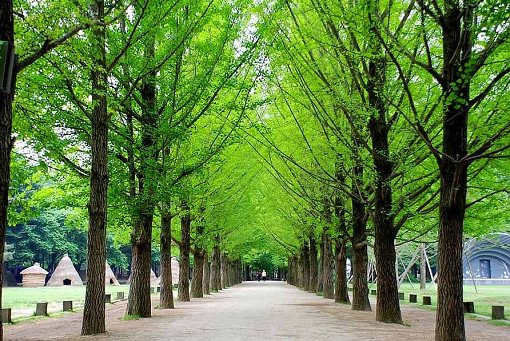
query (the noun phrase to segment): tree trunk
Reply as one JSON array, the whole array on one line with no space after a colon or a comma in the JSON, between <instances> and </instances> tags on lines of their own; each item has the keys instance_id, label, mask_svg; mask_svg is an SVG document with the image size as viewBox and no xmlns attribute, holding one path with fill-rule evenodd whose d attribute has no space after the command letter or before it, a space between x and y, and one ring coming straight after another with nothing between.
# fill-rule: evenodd
<instances>
[{"instance_id":1,"label":"tree trunk","mask_svg":"<svg viewBox=\"0 0 510 341\"><path fill-rule=\"evenodd\" d=\"M347 239L342 237L335 238L335 265L336 273L335 296L335 302L341 303L345 303L350 304L347 285L347 268L346 259L347 261L346 252L346 245Z\"/></svg>"},{"instance_id":2,"label":"tree trunk","mask_svg":"<svg viewBox=\"0 0 510 341\"><path fill-rule=\"evenodd\" d=\"M293 283L292 272L293 266L292 261L292 257L288 257L288 258L287 262L288 266L287 283L291 285L295 285Z\"/></svg>"},{"instance_id":3,"label":"tree trunk","mask_svg":"<svg viewBox=\"0 0 510 341\"><path fill-rule=\"evenodd\" d=\"M204 252L204 257L203 276L203 294L206 295L210 295L210 275L211 271L210 270L211 264L209 261L209 257L207 253L208 252Z\"/></svg>"},{"instance_id":4,"label":"tree trunk","mask_svg":"<svg viewBox=\"0 0 510 341\"><path fill-rule=\"evenodd\" d=\"M172 217L169 213L162 210L161 223L160 245L161 261L161 270L160 285L161 289L160 294L160 309L174 309L174 304L173 291L171 257L171 221Z\"/></svg>"},{"instance_id":5,"label":"tree trunk","mask_svg":"<svg viewBox=\"0 0 510 341\"><path fill-rule=\"evenodd\" d=\"M106 52L105 47L106 35L104 26L97 26L92 29L95 53L94 66L92 72L92 103L91 126L92 130L91 143L91 159L90 196L88 205L89 221L87 263L87 281L81 335L99 334L106 332L105 319L105 303L104 299L105 291L106 236L107 201L108 179L108 131L109 119L107 111L106 87L107 83L106 64ZM102 20L104 16L104 0L95 0L94 5L94 11L98 20Z\"/></svg>"},{"instance_id":6,"label":"tree trunk","mask_svg":"<svg viewBox=\"0 0 510 341\"><path fill-rule=\"evenodd\" d=\"M466 340L463 310L463 280L462 265L463 243L463 227L466 204L467 186L467 173L468 163L462 161L467 154L468 119L470 94L469 83L471 78L468 74L470 70L472 43L473 6L471 2L465 3L461 9L459 2L445 2L444 22L442 26L443 32L443 76L446 82L443 88L443 143L442 148L443 156L439 164L441 184L439 214L438 265L438 299L436 317L436 327L435 336L436 340Z\"/></svg>"},{"instance_id":7,"label":"tree trunk","mask_svg":"<svg viewBox=\"0 0 510 341\"><path fill-rule=\"evenodd\" d=\"M425 253L425 244L421 242L420 247L420 289L425 291L426 287L426 281L427 267Z\"/></svg>"},{"instance_id":8,"label":"tree trunk","mask_svg":"<svg viewBox=\"0 0 510 341\"><path fill-rule=\"evenodd\" d=\"M396 254L394 244L394 240L397 234L397 230L394 226L394 214L392 210L392 194L390 178L394 167L390 157L388 135L391 125L386 121L387 109L384 99L386 75L386 58L384 54L382 45L377 36L377 31L379 23L379 5L377 0L369 0L368 18L370 29L369 46L371 51L368 63L367 88L368 98L371 113L368 126L371 137L373 150L372 156L376 172L374 223L375 229L375 240L374 251L376 260L377 288L376 320L388 323L402 323L401 313L399 303L396 270L395 272Z\"/></svg>"},{"instance_id":9,"label":"tree trunk","mask_svg":"<svg viewBox=\"0 0 510 341\"><path fill-rule=\"evenodd\" d=\"M320 253L319 257L318 268L318 276L316 292L322 294L323 290L323 281L324 283L323 276L324 255L324 236L322 233L321 238L321 240L319 246Z\"/></svg>"},{"instance_id":10,"label":"tree trunk","mask_svg":"<svg viewBox=\"0 0 510 341\"><path fill-rule=\"evenodd\" d=\"M2 265L4 258L5 237L8 225L7 217L9 189L10 183L10 167L11 151L13 147L14 140L12 136L12 110L13 94L7 94L0 91L0 260ZM8 42L14 46L14 24L12 0L0 0L0 40ZM3 273L0 273L0 308L2 308L2 301ZM0 340L3 340L3 328L1 320L0 323ZM14 79L17 78L13 74Z\"/></svg>"},{"instance_id":11,"label":"tree trunk","mask_svg":"<svg viewBox=\"0 0 510 341\"><path fill-rule=\"evenodd\" d=\"M309 262L310 266L309 285L309 292L316 292L317 287L318 283L318 269L317 252L318 252L315 238L313 230L312 230L309 237Z\"/></svg>"},{"instance_id":12,"label":"tree trunk","mask_svg":"<svg viewBox=\"0 0 510 341\"><path fill-rule=\"evenodd\" d=\"M182 209L186 212L181 218L181 232L180 255L180 269L179 273L178 294L178 301L190 301L189 269L190 265L190 232L191 224L190 209L186 202L182 202Z\"/></svg>"},{"instance_id":13,"label":"tree trunk","mask_svg":"<svg viewBox=\"0 0 510 341\"><path fill-rule=\"evenodd\" d=\"M310 261L309 250L308 241L304 239L303 243L301 259L302 257L302 264L303 270L302 274L303 278L303 290L307 291L309 290L310 278Z\"/></svg>"},{"instance_id":14,"label":"tree trunk","mask_svg":"<svg viewBox=\"0 0 510 341\"><path fill-rule=\"evenodd\" d=\"M323 269L323 298L333 299L334 297L333 270L333 266L334 264L332 247L331 238L325 230L324 246Z\"/></svg>"},{"instance_id":15,"label":"tree trunk","mask_svg":"<svg viewBox=\"0 0 510 341\"><path fill-rule=\"evenodd\" d=\"M153 214L143 214L135 226L132 236L132 254L131 277L128 300L127 315L136 315L142 317L151 317L150 281L151 275L151 240L152 224Z\"/></svg>"},{"instance_id":16,"label":"tree trunk","mask_svg":"<svg viewBox=\"0 0 510 341\"><path fill-rule=\"evenodd\" d=\"M226 257L224 253L221 253L220 256L220 268L221 274L220 272L221 284L221 289L224 289L228 287L228 278L227 265L227 261Z\"/></svg>"},{"instance_id":17,"label":"tree trunk","mask_svg":"<svg viewBox=\"0 0 510 341\"><path fill-rule=\"evenodd\" d=\"M337 191L335 199L335 214L338 220L337 231L337 235L335 239L335 268L336 272L335 295L335 302L342 303L350 303L347 284L348 281L347 276L347 267L346 246L348 238L347 224L345 214L345 210L344 201L342 197L342 193L338 192ZM345 186L345 176L341 158L338 158L337 160L335 177L339 187L341 186Z\"/></svg>"},{"instance_id":18,"label":"tree trunk","mask_svg":"<svg viewBox=\"0 0 510 341\"><path fill-rule=\"evenodd\" d=\"M221 237L217 236L214 239L214 244L212 257L211 268L211 290L214 292L221 290L221 283L220 260L220 250L219 248L220 238Z\"/></svg>"},{"instance_id":19,"label":"tree trunk","mask_svg":"<svg viewBox=\"0 0 510 341\"><path fill-rule=\"evenodd\" d=\"M156 71L151 71L144 77L140 91L143 108L143 117L141 129L140 168L138 179L139 197L137 211L138 216L135 220L134 228L131 235L132 251L132 269L127 311L128 315L137 315L141 317L151 317L150 279L152 266L151 257L152 228L155 206L155 190L154 186L158 171L157 165L158 157L157 140L156 79ZM155 52L155 35L150 35L145 43L144 58L149 61L153 60Z\"/></svg>"},{"instance_id":20,"label":"tree trunk","mask_svg":"<svg viewBox=\"0 0 510 341\"><path fill-rule=\"evenodd\" d=\"M196 248L193 254L194 256L194 262L193 275L191 283L191 298L203 298L203 281L204 263L204 259L205 251L199 248Z\"/></svg>"},{"instance_id":21,"label":"tree trunk","mask_svg":"<svg viewBox=\"0 0 510 341\"><path fill-rule=\"evenodd\" d=\"M364 194L362 191L363 165L356 150L353 150L354 172L354 176L352 182L352 193L357 194L352 196L352 225L353 229L352 234L351 241L353 253L352 270L353 295L352 304L352 310L371 311L370 302L368 296L367 263L368 265L367 242L366 240L367 234L366 228ZM354 140L356 144L356 138Z\"/></svg>"}]
</instances>

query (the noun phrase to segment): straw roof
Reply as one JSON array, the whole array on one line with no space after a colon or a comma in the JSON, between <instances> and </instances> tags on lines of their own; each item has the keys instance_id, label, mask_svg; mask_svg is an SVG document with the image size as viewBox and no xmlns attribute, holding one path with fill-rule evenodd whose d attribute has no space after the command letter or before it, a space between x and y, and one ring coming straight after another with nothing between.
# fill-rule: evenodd
<instances>
[{"instance_id":1,"label":"straw roof","mask_svg":"<svg viewBox=\"0 0 510 341\"><path fill-rule=\"evenodd\" d=\"M70 285L83 285L83 283L70 258L69 258L68 254L65 254L60 261L47 284L47 286L60 286L64 285L64 280L70 280Z\"/></svg>"},{"instance_id":2,"label":"straw roof","mask_svg":"<svg viewBox=\"0 0 510 341\"><path fill-rule=\"evenodd\" d=\"M48 273L48 271L47 271L41 267L40 268L40 263L36 262L34 265L27 268L20 272L21 275L47 275Z\"/></svg>"},{"instance_id":3,"label":"straw roof","mask_svg":"<svg viewBox=\"0 0 510 341\"><path fill-rule=\"evenodd\" d=\"M105 284L108 285L110 284L115 285L119 285L119 283L109 265L107 261L106 260L106 265L105 280Z\"/></svg>"}]
</instances>

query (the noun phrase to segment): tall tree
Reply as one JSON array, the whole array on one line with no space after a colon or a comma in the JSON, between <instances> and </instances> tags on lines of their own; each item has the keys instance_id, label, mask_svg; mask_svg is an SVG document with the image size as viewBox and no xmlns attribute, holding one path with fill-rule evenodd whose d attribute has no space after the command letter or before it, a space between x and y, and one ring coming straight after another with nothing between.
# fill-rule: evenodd
<instances>
[{"instance_id":1,"label":"tall tree","mask_svg":"<svg viewBox=\"0 0 510 341\"><path fill-rule=\"evenodd\" d=\"M374 221L375 235L374 251L376 259L377 289L376 320L381 322L402 323L398 294L397 281L397 276L394 264L396 263L396 255L394 243L398 231L394 226L393 221L394 217L392 192L390 180L394 170L394 166L390 156L388 135L391 125L388 121L388 111L385 99L386 67L387 63L383 47L377 37L376 31L378 30L380 4L378 0L367 0L367 20L369 24L369 50L371 54L368 61L367 84L366 88L368 95L368 100L370 115L368 126L372 142L373 154L373 160L376 172Z\"/></svg>"},{"instance_id":2,"label":"tall tree","mask_svg":"<svg viewBox=\"0 0 510 341\"><path fill-rule=\"evenodd\" d=\"M182 201L181 206L182 210L180 222L181 222L181 238L179 246L180 248L180 265L178 289L178 297L179 301L190 301L190 284L189 280L190 268L191 226L191 220L190 207L186 201Z\"/></svg>"},{"instance_id":3,"label":"tall tree","mask_svg":"<svg viewBox=\"0 0 510 341\"><path fill-rule=\"evenodd\" d=\"M89 216L87 275L87 283L82 328L82 335L88 335L106 332L105 319L105 281L106 245L106 224L108 180L108 138L109 116L107 110L107 75L106 52L106 30L104 26L97 26L93 28L91 37L93 50L93 59L94 67L91 74L92 88L92 108L90 118L92 131L91 139L90 199L88 204ZM93 7L94 19L100 22L104 22L105 10L104 0L95 0Z\"/></svg>"}]
</instances>

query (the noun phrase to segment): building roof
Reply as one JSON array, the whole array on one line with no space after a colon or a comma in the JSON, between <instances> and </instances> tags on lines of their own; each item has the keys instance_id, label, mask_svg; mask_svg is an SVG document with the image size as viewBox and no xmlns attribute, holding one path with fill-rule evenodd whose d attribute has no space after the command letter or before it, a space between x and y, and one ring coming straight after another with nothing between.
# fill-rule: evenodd
<instances>
[{"instance_id":1,"label":"building roof","mask_svg":"<svg viewBox=\"0 0 510 341\"><path fill-rule=\"evenodd\" d=\"M44 270L37 261L33 266L27 268L20 272L21 275L38 274L43 275L47 275L48 273L48 271Z\"/></svg>"}]
</instances>

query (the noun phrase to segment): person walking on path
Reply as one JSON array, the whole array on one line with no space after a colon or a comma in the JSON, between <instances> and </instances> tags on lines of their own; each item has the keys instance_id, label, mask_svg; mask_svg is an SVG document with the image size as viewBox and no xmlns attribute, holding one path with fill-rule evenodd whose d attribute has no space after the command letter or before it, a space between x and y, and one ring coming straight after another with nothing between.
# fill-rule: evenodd
<instances>
[{"instance_id":1,"label":"person walking on path","mask_svg":"<svg viewBox=\"0 0 510 341\"><path fill-rule=\"evenodd\" d=\"M262 274L260 270L257 272L257 280L260 282Z\"/></svg>"},{"instance_id":2,"label":"person walking on path","mask_svg":"<svg viewBox=\"0 0 510 341\"><path fill-rule=\"evenodd\" d=\"M265 283L267 276L267 274L265 270L263 270L262 273L262 278Z\"/></svg>"}]
</instances>

